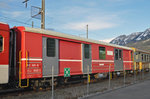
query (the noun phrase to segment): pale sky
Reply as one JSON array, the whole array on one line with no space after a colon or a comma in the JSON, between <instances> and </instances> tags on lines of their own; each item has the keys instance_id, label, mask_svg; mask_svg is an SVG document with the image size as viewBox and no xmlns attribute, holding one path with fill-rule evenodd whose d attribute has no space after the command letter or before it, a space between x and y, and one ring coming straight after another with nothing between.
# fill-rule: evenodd
<instances>
[{"instance_id":1,"label":"pale sky","mask_svg":"<svg viewBox=\"0 0 150 99\"><path fill-rule=\"evenodd\" d=\"M86 26L88 23L89 27L89 38L97 40L107 41L107 42L116 37L120 35L125 34L127 35L133 32L136 32L143 31L148 28L150 28L150 15L149 11L150 7L150 0L45 0L46 2L46 29L50 29L55 30L55 31L79 36L86 37ZM24 26L31 27L31 24L33 20L34 22L34 27L36 28L40 28L40 20L31 18L31 6L36 6L41 7L41 0L29 0L27 9L26 7L25 9L25 4L21 3L25 0L0 0L0 21L3 22L10 24L10 27L17 26Z\"/></svg>"}]
</instances>

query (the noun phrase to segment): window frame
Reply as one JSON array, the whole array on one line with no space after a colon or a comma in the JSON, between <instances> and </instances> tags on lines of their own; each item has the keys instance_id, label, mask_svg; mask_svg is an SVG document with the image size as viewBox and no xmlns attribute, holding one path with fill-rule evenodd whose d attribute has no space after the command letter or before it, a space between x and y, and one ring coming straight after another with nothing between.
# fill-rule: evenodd
<instances>
[{"instance_id":1,"label":"window frame","mask_svg":"<svg viewBox=\"0 0 150 99\"><path fill-rule=\"evenodd\" d=\"M141 61L144 61L144 56L145 55L141 54Z\"/></svg>"},{"instance_id":2,"label":"window frame","mask_svg":"<svg viewBox=\"0 0 150 99\"><path fill-rule=\"evenodd\" d=\"M133 52L131 50L131 60L133 60Z\"/></svg>"},{"instance_id":3,"label":"window frame","mask_svg":"<svg viewBox=\"0 0 150 99\"><path fill-rule=\"evenodd\" d=\"M139 53L136 52L135 55L135 59L138 60L139 58Z\"/></svg>"},{"instance_id":4,"label":"window frame","mask_svg":"<svg viewBox=\"0 0 150 99\"><path fill-rule=\"evenodd\" d=\"M90 44L84 44L84 58L86 59L90 59ZM88 50L87 51L87 49L88 49Z\"/></svg>"},{"instance_id":5,"label":"window frame","mask_svg":"<svg viewBox=\"0 0 150 99\"><path fill-rule=\"evenodd\" d=\"M2 38L1 42L2 40L1 50L0 48L0 53L3 52L4 48L4 38L1 34L0 36L0 40Z\"/></svg>"},{"instance_id":6,"label":"window frame","mask_svg":"<svg viewBox=\"0 0 150 99\"><path fill-rule=\"evenodd\" d=\"M119 60L119 54L118 51L119 53L118 49L115 49L115 60ZM117 52L117 53L116 54L116 52Z\"/></svg>"},{"instance_id":7,"label":"window frame","mask_svg":"<svg viewBox=\"0 0 150 99\"><path fill-rule=\"evenodd\" d=\"M47 57L55 57L56 56L56 40L54 38L48 38L46 39L46 55ZM50 41L50 40L53 40L53 41ZM53 46L52 43L53 43ZM53 42L54 42L54 43Z\"/></svg>"},{"instance_id":8,"label":"window frame","mask_svg":"<svg viewBox=\"0 0 150 99\"><path fill-rule=\"evenodd\" d=\"M146 54L144 54L144 60L146 63Z\"/></svg>"},{"instance_id":9,"label":"window frame","mask_svg":"<svg viewBox=\"0 0 150 99\"><path fill-rule=\"evenodd\" d=\"M118 49L118 54L119 52L118 59L121 60L123 59L123 54L122 56L123 53L121 49ZM120 55L121 55L121 56L120 57Z\"/></svg>"},{"instance_id":10,"label":"window frame","mask_svg":"<svg viewBox=\"0 0 150 99\"><path fill-rule=\"evenodd\" d=\"M123 50L121 49L115 49L114 52L114 56L115 60L119 60L122 61L123 59Z\"/></svg>"},{"instance_id":11,"label":"window frame","mask_svg":"<svg viewBox=\"0 0 150 99\"><path fill-rule=\"evenodd\" d=\"M149 58L147 53L146 57L146 61L147 63L149 59L147 58Z\"/></svg>"},{"instance_id":12,"label":"window frame","mask_svg":"<svg viewBox=\"0 0 150 99\"><path fill-rule=\"evenodd\" d=\"M105 60L106 59L106 47L103 47L103 46L99 46L99 59ZM103 53L101 55L100 50L101 48L104 48L104 51L103 52L105 52L104 54L104 56L103 56ZM103 58L102 57L103 57Z\"/></svg>"}]
</instances>

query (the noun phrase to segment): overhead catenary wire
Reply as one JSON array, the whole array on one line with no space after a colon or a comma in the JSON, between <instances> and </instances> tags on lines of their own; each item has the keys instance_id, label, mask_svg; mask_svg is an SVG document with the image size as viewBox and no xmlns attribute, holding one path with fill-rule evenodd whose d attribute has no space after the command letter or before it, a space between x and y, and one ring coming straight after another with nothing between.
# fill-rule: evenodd
<instances>
[{"instance_id":1,"label":"overhead catenary wire","mask_svg":"<svg viewBox=\"0 0 150 99\"><path fill-rule=\"evenodd\" d=\"M27 23L31 21L32 19L33 18L30 18L24 22Z\"/></svg>"},{"instance_id":2,"label":"overhead catenary wire","mask_svg":"<svg viewBox=\"0 0 150 99\"><path fill-rule=\"evenodd\" d=\"M0 18L1 18L3 19L8 21L5 23L9 22L7 23L11 22L20 23L22 25L23 24L28 26L33 27L33 23L28 23L33 19L31 18L24 22L16 19L11 18L4 16L0 16ZM45 28L48 30L54 30L56 29L50 28ZM40 26L34 25L35 28L40 28ZM32 22L33 22L33 21L32 20Z\"/></svg>"},{"instance_id":3,"label":"overhead catenary wire","mask_svg":"<svg viewBox=\"0 0 150 99\"><path fill-rule=\"evenodd\" d=\"M31 24L26 22L21 21L16 19L10 18L6 16L0 16L2 18L8 21L9 21L22 24L29 26L32 26L32 22ZM40 27L38 26L34 26L38 28Z\"/></svg>"}]
</instances>

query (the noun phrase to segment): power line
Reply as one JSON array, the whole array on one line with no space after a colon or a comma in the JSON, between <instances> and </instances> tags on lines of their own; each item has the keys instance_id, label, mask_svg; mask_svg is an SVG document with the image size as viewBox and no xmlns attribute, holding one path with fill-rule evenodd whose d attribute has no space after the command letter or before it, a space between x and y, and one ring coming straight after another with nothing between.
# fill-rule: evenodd
<instances>
[{"instance_id":1,"label":"power line","mask_svg":"<svg viewBox=\"0 0 150 99\"><path fill-rule=\"evenodd\" d=\"M45 29L45 0L42 0L41 7L41 11L34 15L33 18L38 15L40 14L41 16L41 28L44 29ZM25 3L27 9L27 2L30 0L26 0L21 3Z\"/></svg>"},{"instance_id":2,"label":"power line","mask_svg":"<svg viewBox=\"0 0 150 99\"><path fill-rule=\"evenodd\" d=\"M32 18L30 18L24 23L26 23L32 20Z\"/></svg>"},{"instance_id":3,"label":"power line","mask_svg":"<svg viewBox=\"0 0 150 99\"><path fill-rule=\"evenodd\" d=\"M14 19L8 17L0 16L1 17L8 20L19 23L27 25L30 25L31 27L31 24L29 24L25 22L24 22Z\"/></svg>"},{"instance_id":4,"label":"power line","mask_svg":"<svg viewBox=\"0 0 150 99\"><path fill-rule=\"evenodd\" d=\"M6 19L10 21L18 23L23 24L30 26L32 26L32 24L29 24L29 23L18 20L14 19L4 16L0 16L1 18ZM38 27L40 26L35 26Z\"/></svg>"},{"instance_id":5,"label":"power line","mask_svg":"<svg viewBox=\"0 0 150 99\"><path fill-rule=\"evenodd\" d=\"M29 24L31 23L27 23L33 19L31 18L29 19L25 22L11 18L4 16L0 16L2 18L8 21L9 21L22 24L29 26L33 27L32 24L33 26L33 23ZM52 31L56 30L53 28L45 28L48 30L54 30ZM34 25L34 27L41 28L40 27L40 26Z\"/></svg>"},{"instance_id":6,"label":"power line","mask_svg":"<svg viewBox=\"0 0 150 99\"><path fill-rule=\"evenodd\" d=\"M21 3L25 3L26 9L27 7L27 2L30 0L26 0Z\"/></svg>"}]
</instances>

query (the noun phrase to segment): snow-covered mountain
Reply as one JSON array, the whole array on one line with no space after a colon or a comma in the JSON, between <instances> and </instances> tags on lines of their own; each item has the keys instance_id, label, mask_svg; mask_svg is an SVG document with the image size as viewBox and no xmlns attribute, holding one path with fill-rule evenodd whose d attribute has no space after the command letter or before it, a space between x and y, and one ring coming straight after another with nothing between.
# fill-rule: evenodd
<instances>
[{"instance_id":1,"label":"snow-covered mountain","mask_svg":"<svg viewBox=\"0 0 150 99\"><path fill-rule=\"evenodd\" d=\"M138 32L132 33L129 35L122 35L117 37L110 42L111 43L119 45L125 45L129 43L132 43L140 41L146 40L150 38L150 28L147 29L143 32Z\"/></svg>"}]
</instances>

